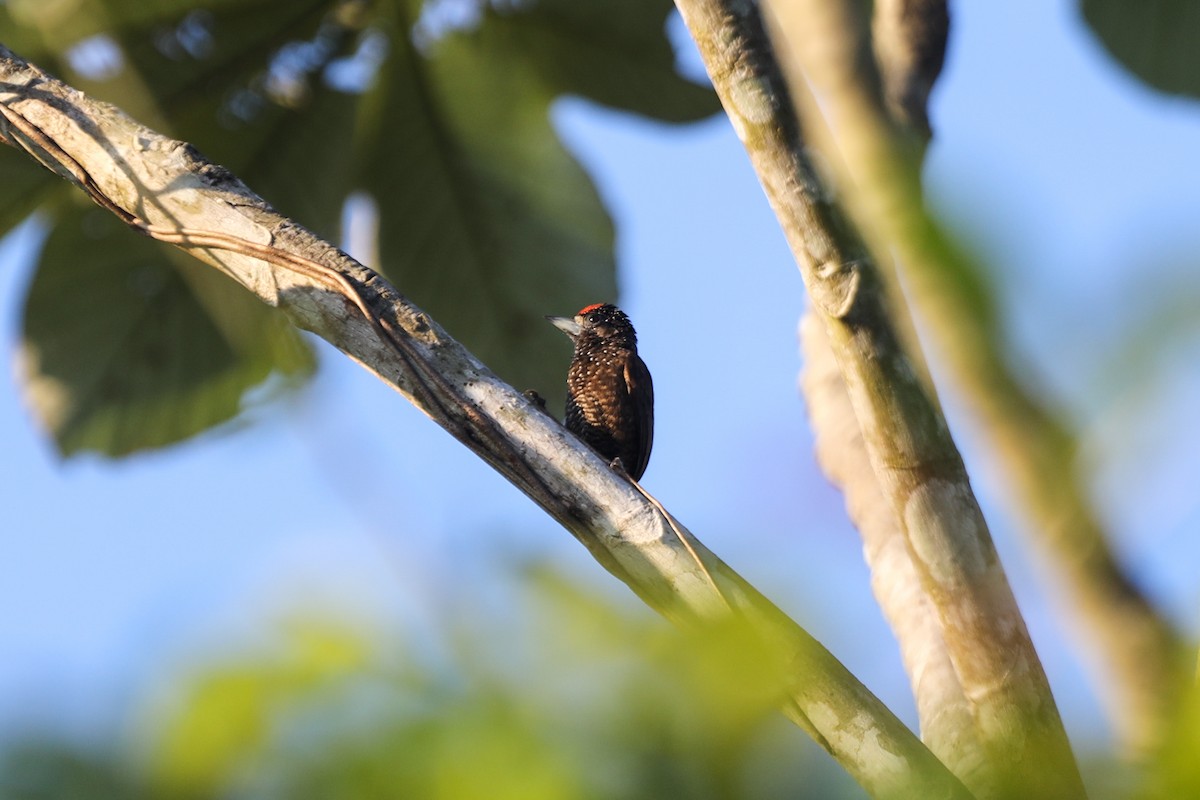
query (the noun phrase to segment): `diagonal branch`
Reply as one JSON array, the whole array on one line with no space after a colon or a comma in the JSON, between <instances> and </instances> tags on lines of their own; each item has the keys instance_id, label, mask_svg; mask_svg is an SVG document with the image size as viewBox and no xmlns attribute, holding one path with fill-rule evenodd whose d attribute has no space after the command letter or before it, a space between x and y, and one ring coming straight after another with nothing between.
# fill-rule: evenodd
<instances>
[{"instance_id":1,"label":"diagonal branch","mask_svg":"<svg viewBox=\"0 0 1200 800\"><path fill-rule=\"evenodd\" d=\"M796 68L792 84L806 80L820 96L822 112L838 136L830 158L874 252L894 251L906 293L926 327L930 343L978 418L977 430L988 440L1043 560L1077 624L1071 626L1088 645L1106 709L1127 751L1143 754L1161 742L1172 714L1171 699L1187 676L1182 637L1136 585L1113 553L1106 533L1086 493L1085 479L1076 464L1077 440L1060 418L1024 388L1004 354L1001 339L971 281L962 277L971 269L924 209L918 167L868 88L873 82L853 80L865 67L853 54L830 46L852 27L843 0L808 0L773 4ZM881 48L900 62L915 65L940 61L940 49L919 55L924 36L944 23L930 0L890 0L875 9L901 18L874 26L894 37L907 28L913 41ZM893 82L919 95L928 92L928 76Z\"/></svg>"},{"instance_id":2,"label":"diagonal branch","mask_svg":"<svg viewBox=\"0 0 1200 800\"><path fill-rule=\"evenodd\" d=\"M200 156L192 147L139 126L122 113L65 86L0 46L0 137L74 183L140 233L172 243L223 272L270 305L277 306L299 326L321 336L397 390L522 490L579 539L599 562L661 614L688 625L735 615L762 638L780 667L782 702L786 713L805 728L874 796L884 798L969 798L967 791L894 715L817 642L607 464L521 394L505 384L379 276L269 207L230 173Z\"/></svg>"},{"instance_id":3,"label":"diagonal branch","mask_svg":"<svg viewBox=\"0 0 1200 800\"><path fill-rule=\"evenodd\" d=\"M862 539L864 558L871 572L871 589L898 642L918 713L922 741L968 785L983 793L996 782L972 718L971 709L948 652L934 605L923 588L904 534L881 491L871 464L856 416L821 322L810 309L799 326L803 355L802 387L815 436L816 452L823 471L845 496L847 511ZM873 48L881 73L881 90L895 119L922 141L929 135L924 101L936 77L948 32L944 0L882 0L874 5ZM920 376L932 393L932 385L906 305L892 304L893 319ZM828 44L830 50L853 49L860 64L866 56L865 25ZM809 122L822 119L808 96L792 86ZM853 76L854 90L875 92L874 82ZM827 151L833 146L831 133L823 128L814 137Z\"/></svg>"},{"instance_id":4,"label":"diagonal branch","mask_svg":"<svg viewBox=\"0 0 1200 800\"><path fill-rule=\"evenodd\" d=\"M987 796L999 782L973 721L972 711L949 654L934 605L923 588L903 531L888 507L875 475L846 388L820 321L809 310L800 326L804 358L802 385L816 440L816 451L823 470L845 495L847 511L861 536L865 561L870 569L872 590L896 638L918 711L922 741L978 794ZM874 5L871 43L866 42L865 21L825 44L828 59L854 54L849 61L863 68L845 77L852 90L885 99L893 120L924 146L931 134L927 121L925 101L940 68L948 31L945 0L881 0ZM892 303L890 309L898 333L934 403L937 399L906 304ZM837 146L805 84L791 86L807 130L827 155ZM872 50L880 71L878 83L867 66Z\"/></svg>"},{"instance_id":5,"label":"diagonal branch","mask_svg":"<svg viewBox=\"0 0 1200 800\"><path fill-rule=\"evenodd\" d=\"M949 656L935 608L923 588L903 532L882 493L869 460L861 430L821 320L807 312L799 326L804 368L801 383L814 434L817 460L830 481L843 492L848 515L862 537L864 558L871 572L871 589L897 640L917 708L922 741L977 794L995 782L984 749L975 728L969 704Z\"/></svg>"},{"instance_id":6,"label":"diagonal branch","mask_svg":"<svg viewBox=\"0 0 1200 800\"><path fill-rule=\"evenodd\" d=\"M941 413L931 401L904 352L888 314L879 275L854 233L825 195L801 140L794 109L755 4L741 0L676 0L734 128L744 144L795 255L813 305L823 321L854 407L880 487L903 529L922 584L937 611L950 657L971 707L973 719L996 776L1004 782L989 793L1012 792L1013 796L1067 798L1084 797L1083 785L1045 676L1000 563L962 462Z\"/></svg>"}]
</instances>

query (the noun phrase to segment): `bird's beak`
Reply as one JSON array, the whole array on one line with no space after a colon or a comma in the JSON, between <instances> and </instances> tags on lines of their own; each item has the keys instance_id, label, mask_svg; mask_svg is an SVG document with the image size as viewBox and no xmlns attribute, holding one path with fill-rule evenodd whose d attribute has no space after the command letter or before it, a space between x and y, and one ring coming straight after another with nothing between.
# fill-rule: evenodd
<instances>
[{"instance_id":1,"label":"bird's beak","mask_svg":"<svg viewBox=\"0 0 1200 800\"><path fill-rule=\"evenodd\" d=\"M569 317L546 316L545 318L560 330L574 340L580 334L581 330L580 324L573 318Z\"/></svg>"}]
</instances>

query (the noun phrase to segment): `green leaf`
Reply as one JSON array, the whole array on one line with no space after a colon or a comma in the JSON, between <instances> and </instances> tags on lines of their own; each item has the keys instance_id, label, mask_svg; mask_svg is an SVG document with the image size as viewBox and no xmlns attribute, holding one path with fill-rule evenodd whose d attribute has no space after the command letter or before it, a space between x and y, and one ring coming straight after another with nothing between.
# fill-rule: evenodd
<instances>
[{"instance_id":1,"label":"green leaf","mask_svg":"<svg viewBox=\"0 0 1200 800\"><path fill-rule=\"evenodd\" d=\"M16 48L20 55L93 96L114 103L136 119L192 143L250 183L258 179L257 191L269 197L298 199L283 211L325 236L336 237L347 182L332 180L346 173L349 126L338 120L349 115L354 98L335 92L318 87L288 109L260 96L261 106L245 119L235 119L226 108L239 93L250 101L273 56L283 45L312 37L327 11L328 0L299 0L285 5L273 0L215 0L200 6L192 0L160 0L150 3L110 3L104 8L85 4L63 28L51 24L60 12L56 3L10 4L12 13L23 25L4 19L10 10L0 5L0 31L9 23L26 48ZM38 188L61 183L21 152L0 153L0 184L7 188L0 200L0 235L33 211L42 198ZM121 69L99 77L75 70L70 53L82 34L104 33L120 55ZM344 33L341 49L330 56L342 55L352 36ZM305 163L305 170L295 170L295 163Z\"/></svg>"},{"instance_id":2,"label":"green leaf","mask_svg":"<svg viewBox=\"0 0 1200 800\"><path fill-rule=\"evenodd\" d=\"M675 8L672 0L607 0L603 2L581 2L577 0L542 0L515 6L520 11L494 12L485 19L483 26L505 58L527 61L553 93L575 94L609 106L668 122L689 122L708 117L720 110L719 100L709 86L696 84L681 76L675 69L676 54L665 33L666 21Z\"/></svg>"},{"instance_id":3,"label":"green leaf","mask_svg":"<svg viewBox=\"0 0 1200 800\"><path fill-rule=\"evenodd\" d=\"M94 752L82 749L78 744L20 731L21 725L13 725L15 735L9 732L4 752L0 756L0 796L10 800L37 800L53 798L71 798L75 800L149 800L149 796L142 789L134 771L107 752Z\"/></svg>"},{"instance_id":4,"label":"green leaf","mask_svg":"<svg viewBox=\"0 0 1200 800\"><path fill-rule=\"evenodd\" d=\"M311 372L313 356L284 318L210 268L97 218L99 211L73 212L60 218L45 251L24 312L29 359L27 395L63 454L92 449L113 456L174 443L236 416L244 392L262 382L273 370L292 376ZM280 9L278 3L248 3L208 17L213 46L203 58L170 57L150 29L127 28L116 31L128 68L110 81L78 80L94 94L141 108L152 120L169 114L168 131L217 150L218 160L237 168L241 177L278 202L282 211L328 237L336 238L348 174L350 126L338 121L349 115L356 98L324 89L310 93L292 109L268 101L243 120L220 113L232 93L244 89L278 47L296 37L312 35L324 12L324 0L310 0ZM93 221L93 232L71 231L84 219ZM76 304L82 309L65 321L59 315ZM128 292L134 283L151 296ZM74 256L89 253L86 264Z\"/></svg>"},{"instance_id":5,"label":"green leaf","mask_svg":"<svg viewBox=\"0 0 1200 800\"><path fill-rule=\"evenodd\" d=\"M38 203L52 191L63 188L62 180L23 153L7 146L0 146L0 192L0 236L4 235L30 215L36 208Z\"/></svg>"},{"instance_id":6,"label":"green leaf","mask_svg":"<svg viewBox=\"0 0 1200 800\"><path fill-rule=\"evenodd\" d=\"M205 157L227 167L255 192L268 199L279 211L333 242L339 240L344 201L352 186L353 128L344 121L353 117L358 98L345 93L322 89L305 99L302 108L292 109L271 105L263 107L251 125L227 122L222 129L215 104L196 108L176 117L198 135L188 140L212 142L212 150L202 147Z\"/></svg>"},{"instance_id":7,"label":"green leaf","mask_svg":"<svg viewBox=\"0 0 1200 800\"><path fill-rule=\"evenodd\" d=\"M1112 56L1147 84L1167 93L1200 96L1200 71L1196 66L1196 42L1200 40L1200 5L1192 0L1083 0L1081 6L1083 17Z\"/></svg>"},{"instance_id":8,"label":"green leaf","mask_svg":"<svg viewBox=\"0 0 1200 800\"><path fill-rule=\"evenodd\" d=\"M547 392L560 391L566 362L555 364L545 356L561 337L542 317L549 313L569 313L587 303L615 297L612 224L590 180L558 140L547 116L553 93L530 61L514 57L485 24L478 32L451 36L437 43L430 59L423 58L405 37L393 37L393 51L364 106L361 180L379 203L382 268L393 281L493 369L516 386Z\"/></svg>"},{"instance_id":9,"label":"green leaf","mask_svg":"<svg viewBox=\"0 0 1200 800\"><path fill-rule=\"evenodd\" d=\"M231 418L239 412L244 391L262 382L274 369L288 376L307 374L313 367L312 355L284 317L217 272L180 254L178 267L166 264L163 247L132 233L104 211L90 208L65 212L50 236L26 300L22 343L27 395L32 408L53 436L62 454L91 450L114 456L185 439Z\"/></svg>"},{"instance_id":10,"label":"green leaf","mask_svg":"<svg viewBox=\"0 0 1200 800\"><path fill-rule=\"evenodd\" d=\"M254 2L205 14L203 28L209 44L202 57L190 57L163 43L163 35L142 29L124 30L119 37L123 52L149 94L155 114L163 114L170 133L196 145L209 158L231 170L256 192L272 201L284 213L326 237L337 239L342 205L349 188L348 171L355 96L329 89L322 81L322 69L327 62L346 53L352 47L355 30L322 24L328 11L328 0L304 0L290 3ZM285 98L269 89L272 68L282 49L305 50L296 63L312 60L286 72L292 89Z\"/></svg>"},{"instance_id":11,"label":"green leaf","mask_svg":"<svg viewBox=\"0 0 1200 800\"><path fill-rule=\"evenodd\" d=\"M157 709L170 715L169 724L155 734L151 747L152 779L166 797L238 795L228 791L248 765L266 760L281 727L278 718L318 696L336 693L337 689L355 679L361 680L378 659L373 646L361 632L323 620L298 618L288 620L272 656L260 661L244 660L211 668L196 676L179 696L177 707Z\"/></svg>"},{"instance_id":12,"label":"green leaf","mask_svg":"<svg viewBox=\"0 0 1200 800\"><path fill-rule=\"evenodd\" d=\"M202 3L191 0L18 0L9 0L0 7L0 29L5 35L5 44L24 57L31 58L35 55L27 48L41 46L60 51L88 37L129 28L159 26L178 20L190 11L200 8L210 12L251 5L261 5L272 0L206 0Z\"/></svg>"}]
</instances>

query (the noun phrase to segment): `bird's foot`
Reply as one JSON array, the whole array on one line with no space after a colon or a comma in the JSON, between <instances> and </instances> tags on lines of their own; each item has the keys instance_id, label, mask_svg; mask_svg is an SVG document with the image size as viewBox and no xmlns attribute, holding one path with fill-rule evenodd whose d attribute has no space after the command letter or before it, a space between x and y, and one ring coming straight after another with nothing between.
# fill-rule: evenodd
<instances>
[{"instance_id":1,"label":"bird's foot","mask_svg":"<svg viewBox=\"0 0 1200 800\"><path fill-rule=\"evenodd\" d=\"M532 404L545 413L549 413L546 408L546 400L535 390L527 390L522 393Z\"/></svg>"},{"instance_id":2,"label":"bird's foot","mask_svg":"<svg viewBox=\"0 0 1200 800\"><path fill-rule=\"evenodd\" d=\"M632 480L632 477L624 465L620 457L616 457L611 461L609 465L611 469L623 475Z\"/></svg>"}]
</instances>

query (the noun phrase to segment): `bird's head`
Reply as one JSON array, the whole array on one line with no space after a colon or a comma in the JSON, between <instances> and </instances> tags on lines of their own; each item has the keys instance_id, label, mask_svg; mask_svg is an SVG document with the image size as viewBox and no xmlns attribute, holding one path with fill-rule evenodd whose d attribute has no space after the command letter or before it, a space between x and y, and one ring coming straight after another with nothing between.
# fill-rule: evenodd
<instances>
[{"instance_id":1,"label":"bird's head","mask_svg":"<svg viewBox=\"0 0 1200 800\"><path fill-rule=\"evenodd\" d=\"M587 339L594 338L620 341L632 347L636 345L636 333L627 315L614 305L599 303L586 306L573 317L545 317L553 324L576 342L581 338Z\"/></svg>"}]
</instances>

